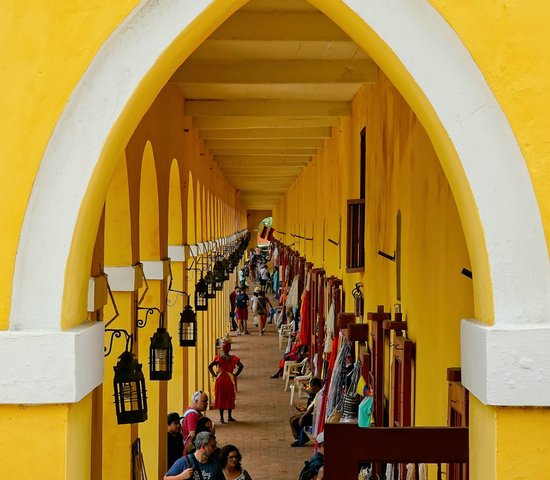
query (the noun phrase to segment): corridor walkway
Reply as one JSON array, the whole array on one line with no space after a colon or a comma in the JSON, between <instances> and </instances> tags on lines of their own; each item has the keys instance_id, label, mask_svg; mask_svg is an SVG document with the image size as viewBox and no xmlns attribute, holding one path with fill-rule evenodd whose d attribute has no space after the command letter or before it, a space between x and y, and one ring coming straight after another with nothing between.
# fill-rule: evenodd
<instances>
[{"instance_id":1,"label":"corridor walkway","mask_svg":"<svg viewBox=\"0 0 550 480\"><path fill-rule=\"evenodd\" d=\"M275 325L267 325L266 334L260 338L251 320L249 326L252 335L237 336L232 333L232 353L240 357L245 367L238 381L238 393L234 415L238 423L220 425L218 411L210 411L206 414L216 422L216 435L220 446L231 443L239 448L243 457L243 466L247 469L254 480L296 480L305 460L313 454L313 441L305 447L297 448L289 447L293 440L288 421L289 417L297 411L289 403L290 393L283 391L282 379L271 379L270 375L275 371L284 351L278 349L278 335ZM253 283L249 292L253 292Z\"/></svg>"}]
</instances>

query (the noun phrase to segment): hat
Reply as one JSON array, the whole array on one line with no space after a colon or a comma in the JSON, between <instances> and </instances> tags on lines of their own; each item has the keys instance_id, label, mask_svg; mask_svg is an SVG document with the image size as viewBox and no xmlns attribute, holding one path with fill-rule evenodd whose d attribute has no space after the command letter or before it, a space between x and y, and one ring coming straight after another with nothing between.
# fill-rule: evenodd
<instances>
[{"instance_id":1,"label":"hat","mask_svg":"<svg viewBox=\"0 0 550 480\"><path fill-rule=\"evenodd\" d=\"M180 415L176 412L172 412L167 415L168 425L172 424L174 422L179 422L181 419Z\"/></svg>"},{"instance_id":2,"label":"hat","mask_svg":"<svg viewBox=\"0 0 550 480\"><path fill-rule=\"evenodd\" d=\"M254 292L254 293L258 293L262 291L260 287L255 287Z\"/></svg>"},{"instance_id":3,"label":"hat","mask_svg":"<svg viewBox=\"0 0 550 480\"><path fill-rule=\"evenodd\" d=\"M319 433L316 438L317 443L320 444L324 443L324 431L320 433Z\"/></svg>"},{"instance_id":4,"label":"hat","mask_svg":"<svg viewBox=\"0 0 550 480\"><path fill-rule=\"evenodd\" d=\"M214 436L211 432L205 431L201 432L199 432L196 436L194 442L196 448L198 449L209 442Z\"/></svg>"}]
</instances>

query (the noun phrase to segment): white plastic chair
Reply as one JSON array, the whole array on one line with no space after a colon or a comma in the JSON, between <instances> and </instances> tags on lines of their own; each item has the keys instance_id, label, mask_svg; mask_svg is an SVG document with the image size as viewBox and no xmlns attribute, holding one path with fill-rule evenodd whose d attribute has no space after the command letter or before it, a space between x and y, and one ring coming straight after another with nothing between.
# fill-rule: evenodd
<instances>
[{"instance_id":1,"label":"white plastic chair","mask_svg":"<svg viewBox=\"0 0 550 480\"><path fill-rule=\"evenodd\" d=\"M283 380L285 384L284 391L288 391L290 383L291 378L293 379L297 376L301 375L303 369L308 363L308 359L307 357L300 362L292 361L286 361L284 365L283 374Z\"/></svg>"},{"instance_id":2,"label":"white plastic chair","mask_svg":"<svg viewBox=\"0 0 550 480\"><path fill-rule=\"evenodd\" d=\"M310 371L303 375L297 376L293 379L293 383L290 386L290 405L293 405L294 400L294 396L297 389L298 393L298 398L303 398L302 393L306 385L308 385L312 377L312 372Z\"/></svg>"},{"instance_id":3,"label":"white plastic chair","mask_svg":"<svg viewBox=\"0 0 550 480\"><path fill-rule=\"evenodd\" d=\"M279 329L278 334L279 332L279 349L282 349L285 339L289 339L291 337L292 333L292 324L283 324Z\"/></svg>"}]
</instances>

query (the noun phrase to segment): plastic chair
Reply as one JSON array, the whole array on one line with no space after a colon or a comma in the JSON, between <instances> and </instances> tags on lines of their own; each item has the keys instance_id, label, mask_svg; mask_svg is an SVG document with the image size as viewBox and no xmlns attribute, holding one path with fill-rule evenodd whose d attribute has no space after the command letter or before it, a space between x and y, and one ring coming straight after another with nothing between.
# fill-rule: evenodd
<instances>
[{"instance_id":1,"label":"plastic chair","mask_svg":"<svg viewBox=\"0 0 550 480\"><path fill-rule=\"evenodd\" d=\"M301 375L303 369L308 363L308 359L307 357L300 362L292 361L286 361L284 365L283 374L283 379L285 383L284 391L288 391L291 378L293 379L297 376Z\"/></svg>"},{"instance_id":2,"label":"plastic chair","mask_svg":"<svg viewBox=\"0 0 550 480\"><path fill-rule=\"evenodd\" d=\"M304 375L296 376L293 381L293 382L290 386L290 405L293 405L294 397L296 390L298 391L298 398L304 398L301 393L304 391L304 387L308 384L312 377L312 372L310 371Z\"/></svg>"},{"instance_id":3,"label":"plastic chair","mask_svg":"<svg viewBox=\"0 0 550 480\"><path fill-rule=\"evenodd\" d=\"M283 324L279 329L278 334L279 332L279 349L282 349L283 344L285 340L286 339L290 338L292 334L292 324Z\"/></svg>"}]
</instances>

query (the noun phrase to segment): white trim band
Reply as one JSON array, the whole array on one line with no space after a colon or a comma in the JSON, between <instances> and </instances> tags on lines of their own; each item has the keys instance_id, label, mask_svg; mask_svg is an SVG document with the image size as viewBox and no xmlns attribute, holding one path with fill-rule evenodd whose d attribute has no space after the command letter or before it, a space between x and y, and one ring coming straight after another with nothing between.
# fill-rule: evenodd
<instances>
[{"instance_id":1,"label":"white trim band","mask_svg":"<svg viewBox=\"0 0 550 480\"><path fill-rule=\"evenodd\" d=\"M185 262L186 258L185 246L183 245L169 245L168 248L168 255L171 261L174 262Z\"/></svg>"},{"instance_id":2,"label":"white trim band","mask_svg":"<svg viewBox=\"0 0 550 480\"><path fill-rule=\"evenodd\" d=\"M105 272L108 276L109 280L109 284L113 292L131 292L136 291L142 286L142 278L141 269L139 265L135 266L105 267Z\"/></svg>"},{"instance_id":3,"label":"white trim band","mask_svg":"<svg viewBox=\"0 0 550 480\"><path fill-rule=\"evenodd\" d=\"M461 326L461 351L462 383L473 395L486 405L505 406L550 406L550 326L546 325L534 326L522 325L499 327L492 327L463 319Z\"/></svg>"},{"instance_id":4,"label":"white trim band","mask_svg":"<svg viewBox=\"0 0 550 480\"><path fill-rule=\"evenodd\" d=\"M100 322L89 322L69 331L61 332L33 331L16 332L0 331L0 363L3 367L0 392L0 404L48 404L77 402L103 382L103 369L104 325Z\"/></svg>"},{"instance_id":5,"label":"white trim band","mask_svg":"<svg viewBox=\"0 0 550 480\"><path fill-rule=\"evenodd\" d=\"M143 269L145 277L149 280L166 280L169 275L169 259L154 261L142 261Z\"/></svg>"}]
</instances>

